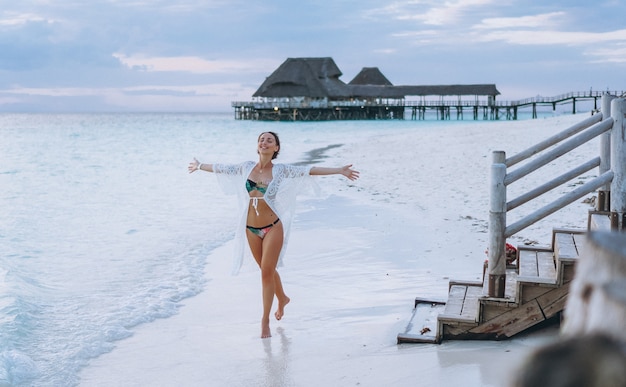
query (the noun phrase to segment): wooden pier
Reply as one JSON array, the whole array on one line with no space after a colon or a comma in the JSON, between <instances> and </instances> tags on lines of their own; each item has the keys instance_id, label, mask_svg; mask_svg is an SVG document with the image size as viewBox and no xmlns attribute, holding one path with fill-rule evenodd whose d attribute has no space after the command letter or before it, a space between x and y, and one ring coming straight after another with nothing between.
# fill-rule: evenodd
<instances>
[{"instance_id":1,"label":"wooden pier","mask_svg":"<svg viewBox=\"0 0 626 387\"><path fill-rule=\"evenodd\" d=\"M532 118L538 118L538 108L545 105L555 111L558 106L571 105L572 114L576 113L577 102L593 102L593 106L589 110L598 110L598 99L608 92L590 91L583 92L572 92L552 97L536 97L513 101L475 100L444 100L430 101L423 98L419 100L396 100L362 101L356 100L323 102L313 103L309 101L305 103L294 100L286 99L275 101L268 100L248 102L231 102L236 120L287 121L362 120L390 120L397 119L426 120L428 116L438 120L462 120L466 118L474 120L517 120L523 111L529 111ZM610 92L614 95L626 95L622 92Z\"/></svg>"},{"instance_id":2,"label":"wooden pier","mask_svg":"<svg viewBox=\"0 0 626 387\"><path fill-rule=\"evenodd\" d=\"M515 101L501 102L496 100L500 93L494 84L401 85L393 85L377 67L364 67L350 82L345 83L340 79L342 72L331 57L304 58L287 59L266 79L252 96L253 101L245 102L236 101L231 103L236 120L291 121L361 120L405 120L408 116L412 120L425 120L433 115L437 120L463 119L466 115L474 120L517 120L521 109L531 109L532 118L538 118L538 106L549 105L555 112L557 105L572 104L572 113L576 113L576 102L593 100L593 110L597 110L597 99L610 92L598 91L573 92L553 97L536 97ZM625 95L614 91L613 95Z\"/></svg>"}]
</instances>

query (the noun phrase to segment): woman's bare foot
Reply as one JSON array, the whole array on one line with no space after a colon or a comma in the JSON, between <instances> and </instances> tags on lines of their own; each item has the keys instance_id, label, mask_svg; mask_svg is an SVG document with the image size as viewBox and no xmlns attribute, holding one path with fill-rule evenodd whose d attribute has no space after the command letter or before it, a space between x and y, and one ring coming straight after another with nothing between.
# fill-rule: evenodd
<instances>
[{"instance_id":1,"label":"woman's bare foot","mask_svg":"<svg viewBox=\"0 0 626 387\"><path fill-rule=\"evenodd\" d=\"M269 324L269 317L267 320L263 319L261 324L262 328L261 338L267 338L271 337L271 332Z\"/></svg>"},{"instance_id":2,"label":"woman's bare foot","mask_svg":"<svg viewBox=\"0 0 626 387\"><path fill-rule=\"evenodd\" d=\"M290 302L290 298L286 296L285 297L285 298L281 300L278 300L278 306L275 315L276 320L281 320L284 314L284 307Z\"/></svg>"}]
</instances>

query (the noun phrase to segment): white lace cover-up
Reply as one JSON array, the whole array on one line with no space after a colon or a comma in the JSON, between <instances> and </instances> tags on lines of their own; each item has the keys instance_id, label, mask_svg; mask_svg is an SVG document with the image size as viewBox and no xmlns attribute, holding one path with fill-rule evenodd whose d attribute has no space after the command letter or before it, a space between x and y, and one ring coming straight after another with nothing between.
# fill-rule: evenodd
<instances>
[{"instance_id":1,"label":"white lace cover-up","mask_svg":"<svg viewBox=\"0 0 626 387\"><path fill-rule=\"evenodd\" d=\"M278 265L281 267L289 238L291 224L295 214L296 196L301 193L319 194L319 187L310 175L311 166L298 166L287 164L274 164L272 171L272 180L269 184L263 198L270 208L274 211L282 222L284 233L283 245L280 253ZM243 263L243 257L246 250L247 239L245 233L248 208L250 204L250 196L246 189L246 181L257 162L248 161L240 164L214 164L214 168L219 184L225 193L231 194L236 192L239 203L239 221L235 236L235 250L232 270L233 276L238 273Z\"/></svg>"}]
</instances>

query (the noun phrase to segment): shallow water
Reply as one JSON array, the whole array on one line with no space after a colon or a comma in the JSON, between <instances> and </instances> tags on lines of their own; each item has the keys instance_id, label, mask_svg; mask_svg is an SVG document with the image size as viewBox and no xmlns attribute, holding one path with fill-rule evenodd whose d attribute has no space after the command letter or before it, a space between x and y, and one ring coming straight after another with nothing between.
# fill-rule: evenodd
<instances>
[{"instance_id":1,"label":"shallow water","mask_svg":"<svg viewBox=\"0 0 626 387\"><path fill-rule=\"evenodd\" d=\"M0 385L74 385L78 383L77 374L91 359L111 350L116 341L132 335L133 327L175 314L181 300L201 292L205 284L203 273L206 256L214 249L232 238L232 214L235 203L216 189L215 180L187 174L186 165L194 156L203 161L237 162L255 158L255 138L262 130L278 131L284 144L280 161L297 162L323 156L323 149L349 143L352 138L380 131L381 125L375 122L305 123L267 123L234 120L231 115L199 114L1 114L0 119L0 209L0 246ZM408 122L392 122L383 126L402 130L415 124Z\"/></svg>"},{"instance_id":2,"label":"shallow water","mask_svg":"<svg viewBox=\"0 0 626 387\"><path fill-rule=\"evenodd\" d=\"M186 166L193 156L204 162L237 162L256 159L256 136L267 129L280 133L282 145L280 161L291 163L323 161L328 154L340 161L343 148L358 140L410 133L417 136L448 126L463 126L465 122L362 121L289 123L237 121L229 114L154 114L0 114L0 291L0 386L69 386L79 384L79 372L95 358L112 350L117 341L130 337L137 326L175 315L182 301L207 289L205 271L209 254L233 238L235 201L222 193L209 175L187 174ZM355 266L345 274L366 277L379 270L390 271L377 285L383 290L375 295L384 299L397 298L398 289L421 290L421 296L439 296L445 289L444 278L429 271L429 260L441 259L443 247L430 240L416 238L415 221L431 198L425 197L407 213L406 196L395 196L394 187L385 187L386 193L368 187L355 189L348 195L345 181L328 179L327 200L304 200L300 209L303 226L318 227L330 217L335 228L350 228L376 217L375 209L385 207L386 216L356 231L372 234L377 256L386 260L353 257L350 247L340 254L355 260L365 260L368 264ZM336 209L351 206L356 193L365 199L357 209L370 212L349 217L339 217ZM314 270L319 255L290 270ZM450 276L462 271L468 265L450 268ZM417 261L415 244L424 254ZM349 288L355 298L359 296L359 288ZM316 235L321 244L332 238ZM369 199L379 207L364 206ZM370 246L357 246L356 251L365 251ZM332 267L332 270L345 270L349 267Z\"/></svg>"}]
</instances>

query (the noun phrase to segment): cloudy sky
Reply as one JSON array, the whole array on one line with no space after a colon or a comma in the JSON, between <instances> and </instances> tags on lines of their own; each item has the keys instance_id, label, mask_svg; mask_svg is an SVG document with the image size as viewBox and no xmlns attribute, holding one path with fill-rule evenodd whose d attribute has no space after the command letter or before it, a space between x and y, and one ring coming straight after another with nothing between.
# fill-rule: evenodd
<instances>
[{"instance_id":1,"label":"cloudy sky","mask_svg":"<svg viewBox=\"0 0 626 387\"><path fill-rule=\"evenodd\" d=\"M0 111L231 111L231 101L248 101L266 77L288 57L332 57L343 73L342 80L347 83L364 67L378 67L395 85L421 85L495 83L501 94L498 100L513 100L537 96L554 96L574 91L597 90L626 91L626 2L619 0L409 0L405 1L349 0L0 0Z\"/></svg>"}]
</instances>

